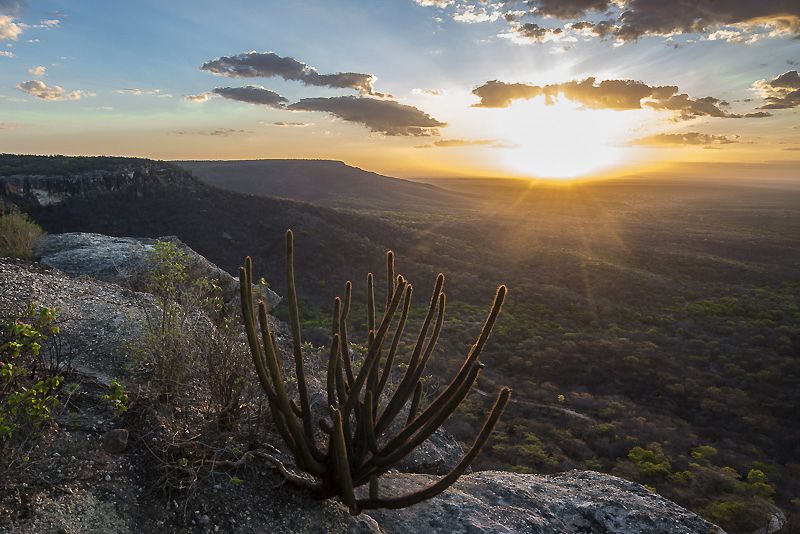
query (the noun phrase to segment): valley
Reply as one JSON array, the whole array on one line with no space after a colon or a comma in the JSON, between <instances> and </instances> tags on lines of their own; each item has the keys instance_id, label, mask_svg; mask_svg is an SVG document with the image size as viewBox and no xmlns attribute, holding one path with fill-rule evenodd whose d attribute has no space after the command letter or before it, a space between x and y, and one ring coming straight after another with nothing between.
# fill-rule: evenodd
<instances>
[{"instance_id":1,"label":"valley","mask_svg":"<svg viewBox=\"0 0 800 534\"><path fill-rule=\"evenodd\" d=\"M426 394L432 394L473 342L498 283L509 285L509 297L482 360L486 365L478 389L491 392L503 385L512 386L515 398L475 467L550 474L574 468L595 469L638 481L732 531L755 530L763 519L763 503L772 500L786 510L800 492L800 430L797 424L800 382L800 190L735 183L601 182L562 186L484 180L451 182L435 188L403 181L397 190L376 185L386 196L374 197L369 186L353 188L362 195L309 196L308 191L332 191L312 166L305 180L285 179L274 199L266 186L235 185L220 174L207 184L164 162L165 173L176 178L148 185L136 193L120 191L93 197L76 196L55 205L28 206L27 212L50 233L78 231L141 237L174 235L227 271L234 273L246 255L253 256L258 277L263 276L276 292L284 295L283 232L292 227L298 244L296 264L305 331L323 340L333 297L342 294L346 279L355 282L353 318L364 317L366 272L382 273L385 250L396 251L398 270L416 285L412 321L419 321L435 274L446 272L447 316L440 346L431 362ZM447 427L460 440L470 439L488 408L491 396L472 395ZM363 342L365 323L353 334ZM280 305L274 314L285 318L286 310ZM754 484L763 474L767 488ZM287 176L303 174L301 165Z\"/></svg>"}]
</instances>

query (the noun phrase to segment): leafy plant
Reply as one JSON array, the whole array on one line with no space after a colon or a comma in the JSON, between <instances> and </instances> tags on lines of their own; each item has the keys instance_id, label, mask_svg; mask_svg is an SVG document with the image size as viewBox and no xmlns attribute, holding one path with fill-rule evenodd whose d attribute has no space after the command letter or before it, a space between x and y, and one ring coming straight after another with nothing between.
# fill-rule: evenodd
<instances>
[{"instance_id":1,"label":"leafy plant","mask_svg":"<svg viewBox=\"0 0 800 534\"><path fill-rule=\"evenodd\" d=\"M100 399L110 405L114 414L118 416L124 414L128 409L128 396L123 384L118 379L113 379L108 387L108 393L102 395Z\"/></svg>"},{"instance_id":2,"label":"leafy plant","mask_svg":"<svg viewBox=\"0 0 800 534\"><path fill-rule=\"evenodd\" d=\"M245 377L251 370L246 348L240 340L240 326L226 309L221 287L216 280L191 275L190 264L191 260L185 251L172 242L157 240L148 258L149 272L146 288L156 297L157 312L147 311L143 334L134 345L134 349L152 373L153 380L163 400L172 401L183 395L193 380L202 381L204 388L203 402L213 413L221 430L232 430L240 418L249 390Z\"/></svg>"},{"instance_id":3,"label":"leafy plant","mask_svg":"<svg viewBox=\"0 0 800 534\"><path fill-rule=\"evenodd\" d=\"M3 214L0 210L0 256L4 256L25 259L30 259L33 254L33 246L38 239L43 235L43 230L39 225L29 219L27 215L13 208L9 213Z\"/></svg>"},{"instance_id":4,"label":"leafy plant","mask_svg":"<svg viewBox=\"0 0 800 534\"><path fill-rule=\"evenodd\" d=\"M453 413L469 392L483 366L479 359L500 311L506 292L505 285L498 288L494 303L478 338L451 383L427 406L422 406L422 376L440 335L445 312L444 275L438 275L428 309L403 378L391 394L384 392L409 314L412 287L403 277L395 274L393 252L387 253L387 299L381 319L377 320L372 273L367 276L368 311L367 320L369 329L367 351L357 372L351 358L347 327L352 293L352 283L346 283L344 300L335 298L327 373L327 393L328 415L315 420L309 401L293 263L293 235L290 229L286 235L286 269L289 309L299 404L290 399L267 315L267 305L263 301L258 303L259 342L252 296L252 260L248 257L240 271L242 311L249 345L260 383L266 393L275 426L293 453L298 468L316 478L314 482L291 473L280 465L279 469L289 481L315 491L322 498L339 496L354 515L371 508L403 508L435 496L453 484L467 468L486 442L510 398L510 388L503 388L471 448L457 465L437 482L421 490L402 496L381 497L378 479L424 441ZM390 329L398 309L402 309L381 369L381 361ZM369 483L369 497L357 498L354 489ZM315 423L319 426L324 447L320 447ZM410 400L403 422L398 420Z\"/></svg>"},{"instance_id":5,"label":"leafy plant","mask_svg":"<svg viewBox=\"0 0 800 534\"><path fill-rule=\"evenodd\" d=\"M58 334L58 327L53 325L56 313L50 308L37 306L30 302L25 313L20 316L7 319L0 330L0 449L1 455L0 465L6 466L16 459L21 445L36 436L45 422L49 420L53 409L59 404L56 394L64 381L61 375L49 374L42 362L42 347L49 337Z\"/></svg>"}]
</instances>

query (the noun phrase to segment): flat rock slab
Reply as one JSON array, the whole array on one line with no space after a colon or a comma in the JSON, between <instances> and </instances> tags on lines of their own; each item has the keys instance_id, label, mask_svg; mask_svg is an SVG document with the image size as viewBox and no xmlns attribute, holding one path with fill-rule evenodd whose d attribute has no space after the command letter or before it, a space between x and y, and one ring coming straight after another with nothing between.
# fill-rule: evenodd
<instances>
[{"instance_id":1,"label":"flat rock slab","mask_svg":"<svg viewBox=\"0 0 800 534\"><path fill-rule=\"evenodd\" d=\"M130 289L141 291L145 289L149 266L149 257L158 241L171 242L186 254L190 279L204 277L218 282L222 290L222 296L227 303L238 299L239 291L238 279L220 268L192 249L175 236L168 236L157 238L116 237L99 234L79 232L45 235L34 246L34 254L43 265L53 267L73 276L88 276L101 280L115 283ZM281 298L271 290L258 287L255 293L266 300L271 308L278 305Z\"/></svg>"},{"instance_id":2,"label":"flat rock slab","mask_svg":"<svg viewBox=\"0 0 800 534\"><path fill-rule=\"evenodd\" d=\"M548 534L561 533L654 534L723 533L721 529L705 521L700 517L638 484L612 476L590 471L573 471L551 476L521 474L497 471L483 471L463 476L449 489L437 497L404 510L366 510L386 532L412 532L460 534L487 533L515 533ZM437 477L398 473L382 478L381 496L406 494L434 481Z\"/></svg>"},{"instance_id":3,"label":"flat rock slab","mask_svg":"<svg viewBox=\"0 0 800 534\"><path fill-rule=\"evenodd\" d=\"M145 316L145 310L153 306L152 296L123 288L118 285L86 278L74 278L54 269L43 268L26 262L11 260L0 260L0 316L23 312L28 301L56 309L56 320L61 329L64 351L73 353L75 366L80 370L85 370L103 382L108 383L110 379L123 373L129 362L129 345L140 336Z\"/></svg>"}]
</instances>

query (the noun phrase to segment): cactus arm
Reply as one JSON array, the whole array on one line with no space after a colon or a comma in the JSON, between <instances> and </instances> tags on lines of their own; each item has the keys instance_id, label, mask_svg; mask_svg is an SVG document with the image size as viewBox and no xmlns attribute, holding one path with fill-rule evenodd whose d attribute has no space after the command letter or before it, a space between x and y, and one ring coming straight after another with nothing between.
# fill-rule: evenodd
<instances>
[{"instance_id":1,"label":"cactus arm","mask_svg":"<svg viewBox=\"0 0 800 534\"><path fill-rule=\"evenodd\" d=\"M426 347L423 355L412 376L412 382L416 384L420 380L440 336L443 325L444 315L446 302L446 298L444 292L442 292L439 297L437 319L431 336Z\"/></svg>"},{"instance_id":2,"label":"cactus arm","mask_svg":"<svg viewBox=\"0 0 800 534\"><path fill-rule=\"evenodd\" d=\"M435 398L433 402L424 410L423 415L429 412L438 411L468 378L471 371L478 359L492 330L505 298L507 291L505 286L500 286L497 291L493 304L476 342L472 347L460 369L445 390ZM412 427L411 432L415 431L417 427Z\"/></svg>"},{"instance_id":3,"label":"cactus arm","mask_svg":"<svg viewBox=\"0 0 800 534\"><path fill-rule=\"evenodd\" d=\"M352 283L348 281L345 287L345 295L339 323L342 343L342 359L344 363L344 368L346 375L348 388L351 386L354 380L354 375L352 369L352 363L348 338L347 331L347 322L349 317L349 313L352 295Z\"/></svg>"},{"instance_id":4,"label":"cactus arm","mask_svg":"<svg viewBox=\"0 0 800 534\"><path fill-rule=\"evenodd\" d=\"M314 443L314 431L312 425L311 413L302 352L302 342L294 267L294 257L293 234L289 229L286 234L286 266L287 288L289 308L290 326L293 339L293 349L296 377L302 415L303 427L307 439L310 443ZM316 457L321 460L321 453L314 448Z\"/></svg>"},{"instance_id":5,"label":"cactus arm","mask_svg":"<svg viewBox=\"0 0 800 534\"><path fill-rule=\"evenodd\" d=\"M364 408L364 416L363 420L364 428L364 435L369 449L373 454L377 454L378 450L376 438L374 430L374 418L373 411L372 392L368 391L365 395Z\"/></svg>"},{"instance_id":6,"label":"cactus arm","mask_svg":"<svg viewBox=\"0 0 800 534\"><path fill-rule=\"evenodd\" d=\"M327 374L327 388L328 404L335 407L339 405L336 382L339 354L339 333L333 335L330 351Z\"/></svg>"},{"instance_id":7,"label":"cactus arm","mask_svg":"<svg viewBox=\"0 0 800 534\"><path fill-rule=\"evenodd\" d=\"M386 508L391 509L405 508L436 496L451 486L464 472L481 450L490 436L510 398L511 392L510 388L502 388L488 417L470 449L461 460L450 472L435 483L422 490L401 496L381 499L370 492L370 498L357 501L357 506L362 509Z\"/></svg>"},{"instance_id":8,"label":"cactus arm","mask_svg":"<svg viewBox=\"0 0 800 534\"><path fill-rule=\"evenodd\" d=\"M369 272L367 279L367 298L368 320L368 331L371 332L375 330L375 310L374 287L374 281L373 274Z\"/></svg>"},{"instance_id":9,"label":"cactus arm","mask_svg":"<svg viewBox=\"0 0 800 534\"><path fill-rule=\"evenodd\" d=\"M356 483L363 483L369 476L382 474L407 455L415 448L429 437L453 412L466 396L479 375L482 364L478 364L471 371L468 379L448 401L448 402L437 411L432 413L423 412L414 421L417 427L416 431L408 435L407 428L380 450L370 461L365 464L364 469L359 471L360 475Z\"/></svg>"},{"instance_id":10,"label":"cactus arm","mask_svg":"<svg viewBox=\"0 0 800 534\"><path fill-rule=\"evenodd\" d=\"M418 412L419 406L421 399L423 388L422 381L418 381L416 386L410 407L406 423L406 425L410 424L416 416Z\"/></svg>"},{"instance_id":11,"label":"cactus arm","mask_svg":"<svg viewBox=\"0 0 800 534\"><path fill-rule=\"evenodd\" d=\"M350 471L350 465L347 454L342 423L342 415L338 409L331 407L331 413L333 432L332 438L333 464L335 471L335 477L338 481L340 492L340 496L345 505L349 507L351 515L357 515L359 511L356 499Z\"/></svg>"},{"instance_id":12,"label":"cactus arm","mask_svg":"<svg viewBox=\"0 0 800 534\"><path fill-rule=\"evenodd\" d=\"M416 368L425 338L436 309L437 302L444 283L444 276L440 273L437 278L427 314L420 330L415 348L403 378L390 399L382 414L378 419L376 426L376 432L379 434L386 430L413 392L415 385L412 381L412 374Z\"/></svg>"},{"instance_id":13,"label":"cactus arm","mask_svg":"<svg viewBox=\"0 0 800 534\"><path fill-rule=\"evenodd\" d=\"M413 289L410 283L406 286L401 316L393 337L390 349L378 384L376 390L374 401L374 410L376 414L379 405L380 397L385 387L391 372L391 368L401 340L406 323L410 308L411 297Z\"/></svg>"},{"instance_id":14,"label":"cactus arm","mask_svg":"<svg viewBox=\"0 0 800 534\"><path fill-rule=\"evenodd\" d=\"M371 477L369 483L369 499L372 501L379 499L379 482L377 477Z\"/></svg>"},{"instance_id":15,"label":"cactus arm","mask_svg":"<svg viewBox=\"0 0 800 534\"><path fill-rule=\"evenodd\" d=\"M375 336L375 341L371 345L366 356L363 364L351 387L347 401L342 412L342 418L346 420L355 406L358 399L359 393L362 389L370 371L380 353L379 348L383 343L393 315L399 304L400 299L402 295L402 291L398 290L395 294L389 309L385 314Z\"/></svg>"},{"instance_id":16,"label":"cactus arm","mask_svg":"<svg viewBox=\"0 0 800 534\"><path fill-rule=\"evenodd\" d=\"M396 281L395 280L394 253L391 250L388 251L386 256L387 264L387 282L386 305L386 309L388 309L392 299Z\"/></svg>"},{"instance_id":17,"label":"cactus arm","mask_svg":"<svg viewBox=\"0 0 800 534\"><path fill-rule=\"evenodd\" d=\"M266 356L266 360L275 390L276 402L283 416L294 443L293 451L299 464L313 474L318 475L325 473L325 466L316 458L322 454L316 447L313 440L308 440L305 435L295 416L285 388L268 324L266 305L262 301L259 305L259 317Z\"/></svg>"}]
</instances>

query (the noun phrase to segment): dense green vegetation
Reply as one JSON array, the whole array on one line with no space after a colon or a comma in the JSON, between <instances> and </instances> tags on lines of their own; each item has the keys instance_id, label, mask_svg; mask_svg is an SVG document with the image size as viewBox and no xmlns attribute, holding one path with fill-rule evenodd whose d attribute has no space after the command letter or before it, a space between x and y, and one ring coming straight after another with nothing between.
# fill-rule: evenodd
<instances>
[{"instance_id":1,"label":"dense green vegetation","mask_svg":"<svg viewBox=\"0 0 800 534\"><path fill-rule=\"evenodd\" d=\"M283 293L282 230L293 227L298 244L298 287L309 326L326 326L333 296L343 294L342 279L355 281L354 306L364 303L364 273L382 271L381 253L390 248L399 254L398 269L412 280L430 280L439 271L447 273L448 316L438 350L431 361L427 392L449 380L452 367L479 330L482 311L492 300L492 287L505 282L510 290L504 311L482 359L487 365L477 388L487 393L504 383L514 388L514 399L476 466L549 473L570 468L594 468L636 480L715 521L731 532L743 532L763 526L771 501L790 514L798 512L800 493L800 248L800 191L718 183L605 183L576 186L529 188L520 184L478 181L458 188L486 201L484 206L454 206L447 211L405 212L402 205L376 216L200 188L191 192L173 191L147 198L110 197L102 202L79 201L31 213L48 231L95 231L119 235L157 236L173 234L232 273L246 253L252 254L259 271L278 293ZM461 440L471 439L492 400L474 393L448 427ZM415 287L416 309L429 290Z\"/></svg>"}]
</instances>

